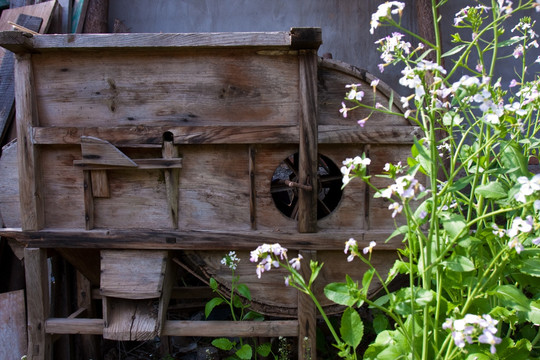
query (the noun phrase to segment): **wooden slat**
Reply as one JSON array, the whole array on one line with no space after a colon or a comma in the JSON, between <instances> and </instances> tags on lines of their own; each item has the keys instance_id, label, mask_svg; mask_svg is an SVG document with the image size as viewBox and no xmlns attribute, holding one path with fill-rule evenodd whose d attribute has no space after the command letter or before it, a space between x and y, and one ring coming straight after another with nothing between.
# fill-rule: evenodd
<instances>
[{"instance_id":1,"label":"wooden slat","mask_svg":"<svg viewBox=\"0 0 540 360\"><path fill-rule=\"evenodd\" d=\"M279 336L290 337L298 336L298 321L294 320L287 320L256 322L205 321L185 321L169 320L164 323L163 335L168 336L189 336L212 337L228 336L233 335L243 337L275 337ZM45 324L45 329L48 334L90 334L99 335L103 334L104 322L102 319L76 319L48 318Z\"/></svg>"},{"instance_id":2,"label":"wooden slat","mask_svg":"<svg viewBox=\"0 0 540 360\"><path fill-rule=\"evenodd\" d=\"M72 12L70 33L82 33L83 28L85 20L86 14L90 0L74 0L73 8Z\"/></svg>"},{"instance_id":3,"label":"wooden slat","mask_svg":"<svg viewBox=\"0 0 540 360\"><path fill-rule=\"evenodd\" d=\"M0 98L0 144L4 143L5 138L13 116L15 95L14 92L14 66L15 62L14 53L9 52L4 55L3 60L0 56L0 94L3 94ZM15 24L17 24L34 31L38 31L43 21L43 18L30 16L24 14L20 14Z\"/></svg>"},{"instance_id":4,"label":"wooden slat","mask_svg":"<svg viewBox=\"0 0 540 360\"><path fill-rule=\"evenodd\" d=\"M81 229L62 230L22 231L21 229L5 228L0 230L0 236L11 237L29 246L77 248L155 249L218 250L252 250L262 243L272 243L279 242L284 246L291 249L322 250L343 250L345 241L352 237L356 239L361 246L367 246L371 240L378 241L377 249L384 250L393 250L401 247L401 239L397 237L385 243L384 242L394 229L382 230L358 231L338 231L332 229L315 233L303 233L251 231L247 232L235 231L166 231L138 229L134 230L101 230L81 231Z\"/></svg>"},{"instance_id":5,"label":"wooden slat","mask_svg":"<svg viewBox=\"0 0 540 360\"><path fill-rule=\"evenodd\" d=\"M254 230L257 228L256 205L256 200L257 192L256 194L255 171L255 167L256 151L255 146L251 145L248 150L249 151L248 160L249 182L249 192L250 214L250 219L251 229Z\"/></svg>"},{"instance_id":6,"label":"wooden slat","mask_svg":"<svg viewBox=\"0 0 540 360\"><path fill-rule=\"evenodd\" d=\"M189 48L240 47L251 47L291 48L293 43L290 32L239 32L235 33L165 33L156 34L148 33L126 34L72 34L68 35L62 34L34 36L29 43L33 50L80 49L120 49L135 48L139 49L184 47ZM5 32L0 35L0 45L12 51L17 52L24 49L16 45L24 40L20 32ZM315 43L320 42L316 39Z\"/></svg>"},{"instance_id":7,"label":"wooden slat","mask_svg":"<svg viewBox=\"0 0 540 360\"><path fill-rule=\"evenodd\" d=\"M234 126L216 126L156 127L148 126L143 128L139 127L118 127L102 128L80 127L39 127L33 128L33 140L35 144L45 145L60 144L80 144L80 136L95 136L106 140L117 146L128 145L132 146L161 145L160 135L167 130L174 134L176 144L248 144L252 143L265 144L293 144L298 143L299 135L298 126L260 126L256 127ZM364 129L354 124L350 126L336 125L318 125L318 143L323 144L342 144L365 143L390 144L412 144L414 137L421 136L419 128L411 126L382 126Z\"/></svg>"},{"instance_id":8,"label":"wooden slat","mask_svg":"<svg viewBox=\"0 0 540 360\"><path fill-rule=\"evenodd\" d=\"M39 154L32 143L31 134L31 128L38 125L38 117L35 98L33 73L31 59L31 55L28 54L17 57L15 69L16 117L18 140L19 184L21 203L21 218L22 228L26 230L36 230L42 227L44 220L43 200L41 190L41 181L39 163Z\"/></svg>"},{"instance_id":9,"label":"wooden slat","mask_svg":"<svg viewBox=\"0 0 540 360\"><path fill-rule=\"evenodd\" d=\"M164 174L166 187L168 208L171 221L171 225L173 229L178 228L179 204L179 185L180 171L178 168L174 169L169 168L164 170ZM174 143L172 135L170 139L165 139L164 137L162 152L163 160L168 161L168 160L177 159L179 155L178 147Z\"/></svg>"},{"instance_id":10,"label":"wooden slat","mask_svg":"<svg viewBox=\"0 0 540 360\"><path fill-rule=\"evenodd\" d=\"M306 360L310 359L315 360L317 359L316 343L317 317L317 309L310 296L302 292L298 291L298 312L299 332L298 349L299 359ZM307 283L309 280L311 273L309 265L311 260L316 261L317 259L317 255L316 251L307 251L303 250L298 252L303 257L302 262L301 273Z\"/></svg>"},{"instance_id":11,"label":"wooden slat","mask_svg":"<svg viewBox=\"0 0 540 360\"><path fill-rule=\"evenodd\" d=\"M298 188L298 231L304 233L312 233L317 231L317 210L318 188L317 174L318 170L318 146L317 141L318 133L317 126L318 122L317 101L317 55L315 51L302 51L299 56L299 78L301 115L300 120L299 159L299 166L298 170L299 176L298 182L302 185L306 185L311 186L311 191L304 188Z\"/></svg>"},{"instance_id":12,"label":"wooden slat","mask_svg":"<svg viewBox=\"0 0 540 360\"><path fill-rule=\"evenodd\" d=\"M111 297L133 299L142 299L159 298L163 290L163 284L167 261L167 253L166 251L106 250L102 250L101 255L101 279L100 290L102 295Z\"/></svg>"},{"instance_id":13,"label":"wooden slat","mask_svg":"<svg viewBox=\"0 0 540 360\"><path fill-rule=\"evenodd\" d=\"M26 319L24 289L16 291L0 294L0 359L18 359L27 353L27 342Z\"/></svg>"},{"instance_id":14,"label":"wooden slat","mask_svg":"<svg viewBox=\"0 0 540 360\"><path fill-rule=\"evenodd\" d=\"M92 180L91 171L83 171L83 192L84 206L85 228L86 230L90 230L94 228L95 211L94 206L93 185Z\"/></svg>"},{"instance_id":15,"label":"wooden slat","mask_svg":"<svg viewBox=\"0 0 540 360\"><path fill-rule=\"evenodd\" d=\"M162 145L162 134L168 131L172 133L176 144L240 144L263 143L298 143L299 132L297 126L192 126L171 126L99 127L37 127L33 129L33 139L35 144L49 145L54 144L80 144L82 136L92 136L108 141L116 146L146 144Z\"/></svg>"},{"instance_id":16,"label":"wooden slat","mask_svg":"<svg viewBox=\"0 0 540 360\"><path fill-rule=\"evenodd\" d=\"M25 248L24 252L25 272L27 296L27 303L28 345L28 358L35 360L43 360L50 359L50 339L45 330L45 321L49 314L49 294L46 250L34 248Z\"/></svg>"},{"instance_id":17,"label":"wooden slat","mask_svg":"<svg viewBox=\"0 0 540 360\"><path fill-rule=\"evenodd\" d=\"M118 341L142 341L151 340L160 335L157 326L157 308L154 312L154 306L153 301L145 301L104 297L103 301L105 325L102 336L106 339Z\"/></svg>"},{"instance_id":18,"label":"wooden slat","mask_svg":"<svg viewBox=\"0 0 540 360\"><path fill-rule=\"evenodd\" d=\"M85 170L89 170L96 171L102 170L135 169L143 170L162 169L178 169L182 168L182 164L183 162L181 158L170 159L152 158L147 159L131 159L137 166L129 167L122 167L117 165L97 164L87 164L85 160L74 160L73 165Z\"/></svg>"}]
</instances>

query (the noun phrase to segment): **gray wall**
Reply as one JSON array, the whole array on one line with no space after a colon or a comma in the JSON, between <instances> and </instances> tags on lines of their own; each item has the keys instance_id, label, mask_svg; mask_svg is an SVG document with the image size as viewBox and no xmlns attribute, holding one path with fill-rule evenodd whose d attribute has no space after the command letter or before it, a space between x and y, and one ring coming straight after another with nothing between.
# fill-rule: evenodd
<instances>
[{"instance_id":1,"label":"gray wall","mask_svg":"<svg viewBox=\"0 0 540 360\"><path fill-rule=\"evenodd\" d=\"M332 53L334 59L340 60L366 70L379 77L402 94L409 94L411 90L402 88L398 83L402 66L398 68L389 67L381 74L376 66L381 62L374 42L390 33L392 28L378 28L373 35L369 34L371 15L384 0L151 0L110 0L109 20L110 28L116 19L120 19L131 32L223 32L246 31L285 31L292 27L322 27L323 43L318 54ZM451 27L456 12L466 5L477 4L471 0L450 0L440 9L443 18L441 31L448 39L450 34L457 31ZM406 28L415 30L414 0L404 0L407 5L401 22ZM499 65L499 72L503 77L503 85L508 83L514 75L514 61ZM528 15L538 18L538 13L533 11ZM511 54L513 49L505 49L502 53ZM446 51L454 45L446 43ZM510 37L511 25L506 30ZM540 66L536 65L532 72L537 71ZM413 47L418 43L411 40Z\"/></svg>"}]
</instances>

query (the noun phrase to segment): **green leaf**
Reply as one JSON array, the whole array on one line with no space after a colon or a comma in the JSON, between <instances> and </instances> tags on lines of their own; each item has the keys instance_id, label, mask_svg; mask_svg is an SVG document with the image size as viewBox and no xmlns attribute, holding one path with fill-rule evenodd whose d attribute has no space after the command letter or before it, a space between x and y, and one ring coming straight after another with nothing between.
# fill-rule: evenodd
<instances>
[{"instance_id":1,"label":"green leaf","mask_svg":"<svg viewBox=\"0 0 540 360\"><path fill-rule=\"evenodd\" d=\"M252 358L252 349L250 345L246 344L245 344L235 353L240 359L244 360L248 360Z\"/></svg>"},{"instance_id":2,"label":"green leaf","mask_svg":"<svg viewBox=\"0 0 540 360\"><path fill-rule=\"evenodd\" d=\"M238 284L236 289L239 294L251 301L251 296L250 291L247 285L243 284Z\"/></svg>"},{"instance_id":3,"label":"green leaf","mask_svg":"<svg viewBox=\"0 0 540 360\"><path fill-rule=\"evenodd\" d=\"M535 300L537 301L531 301L530 304L530 310L528 311L526 316L528 321L529 321L534 324L540 324L540 300Z\"/></svg>"},{"instance_id":4,"label":"green leaf","mask_svg":"<svg viewBox=\"0 0 540 360\"><path fill-rule=\"evenodd\" d=\"M232 302L234 307L239 308L239 309L244 307L244 305L241 299L238 295L234 295L233 297L233 301Z\"/></svg>"},{"instance_id":5,"label":"green leaf","mask_svg":"<svg viewBox=\"0 0 540 360\"><path fill-rule=\"evenodd\" d=\"M373 269L368 269L364 274L362 281L362 287L364 291L365 294L367 294L367 292L371 283L372 280L375 273L375 270Z\"/></svg>"},{"instance_id":6,"label":"green leaf","mask_svg":"<svg viewBox=\"0 0 540 360\"><path fill-rule=\"evenodd\" d=\"M513 285L500 285L495 290L490 292L490 294L497 296L501 302L503 304L508 307L514 308L519 311L523 311L527 312L531 310L530 304L530 300L522 293L522 291Z\"/></svg>"},{"instance_id":7,"label":"green leaf","mask_svg":"<svg viewBox=\"0 0 540 360\"><path fill-rule=\"evenodd\" d=\"M462 232L462 231L466 226L466 222L464 217L460 214L456 214L442 213L441 218L443 222L443 227L448 233L451 237L455 237Z\"/></svg>"},{"instance_id":8,"label":"green leaf","mask_svg":"<svg viewBox=\"0 0 540 360\"><path fill-rule=\"evenodd\" d=\"M540 277L540 259L536 258L531 258L523 261L522 264L519 269L521 272L532 276L539 277Z\"/></svg>"},{"instance_id":9,"label":"green leaf","mask_svg":"<svg viewBox=\"0 0 540 360\"><path fill-rule=\"evenodd\" d=\"M229 351L230 350L234 347L235 343L226 338L217 338L212 341L211 344L217 348L225 351Z\"/></svg>"},{"instance_id":10,"label":"green leaf","mask_svg":"<svg viewBox=\"0 0 540 360\"><path fill-rule=\"evenodd\" d=\"M407 225L403 225L394 230L394 232L385 240L387 241L397 236L407 234L409 229Z\"/></svg>"},{"instance_id":11,"label":"green leaf","mask_svg":"<svg viewBox=\"0 0 540 360\"><path fill-rule=\"evenodd\" d=\"M349 286L344 283L331 283L326 285L324 289L324 293L327 298L332 301L338 304L348 306L352 306L356 303L357 299L350 295Z\"/></svg>"},{"instance_id":12,"label":"green leaf","mask_svg":"<svg viewBox=\"0 0 540 360\"><path fill-rule=\"evenodd\" d=\"M478 186L475 190L475 194L478 196L482 196L488 199L495 199L495 200L499 199L506 198L508 193L507 189L501 184L497 182L492 182L487 184Z\"/></svg>"},{"instance_id":13,"label":"green leaf","mask_svg":"<svg viewBox=\"0 0 540 360\"><path fill-rule=\"evenodd\" d=\"M392 90L389 98L389 101L388 110L392 111L392 108L394 100L394 93Z\"/></svg>"},{"instance_id":14,"label":"green leaf","mask_svg":"<svg viewBox=\"0 0 540 360\"><path fill-rule=\"evenodd\" d=\"M214 278L210 278L209 283L210 286L213 291L216 291L218 287L218 283L217 282Z\"/></svg>"},{"instance_id":15,"label":"green leaf","mask_svg":"<svg viewBox=\"0 0 540 360\"><path fill-rule=\"evenodd\" d=\"M264 316L254 311L249 311L242 317L242 320L263 321L264 320Z\"/></svg>"},{"instance_id":16,"label":"green leaf","mask_svg":"<svg viewBox=\"0 0 540 360\"><path fill-rule=\"evenodd\" d=\"M207 318L215 307L225 302L224 301L222 298L216 297L206 303L205 308L205 317Z\"/></svg>"},{"instance_id":17,"label":"green leaf","mask_svg":"<svg viewBox=\"0 0 540 360\"><path fill-rule=\"evenodd\" d=\"M474 263L468 258L460 255L456 255L455 258L442 262L442 265L451 270L457 272L467 272L472 271L476 268L475 267Z\"/></svg>"},{"instance_id":18,"label":"green leaf","mask_svg":"<svg viewBox=\"0 0 540 360\"><path fill-rule=\"evenodd\" d=\"M270 354L271 350L271 344L269 343L263 343L258 346L255 352L263 357L267 357Z\"/></svg>"},{"instance_id":19,"label":"green leaf","mask_svg":"<svg viewBox=\"0 0 540 360\"><path fill-rule=\"evenodd\" d=\"M502 155L501 159L505 168L509 176L515 181L519 176L524 176L529 177L530 173L528 169L528 159L524 155L524 151L522 147L517 143L513 142L501 142Z\"/></svg>"},{"instance_id":20,"label":"green leaf","mask_svg":"<svg viewBox=\"0 0 540 360\"><path fill-rule=\"evenodd\" d=\"M389 321L388 319L385 315L381 314L376 314L373 319L373 328L376 334L388 329Z\"/></svg>"},{"instance_id":21,"label":"green leaf","mask_svg":"<svg viewBox=\"0 0 540 360\"><path fill-rule=\"evenodd\" d=\"M462 44L464 45L459 45L451 49L443 54L442 57L446 57L451 56L460 52L465 48L466 48L467 44Z\"/></svg>"},{"instance_id":22,"label":"green leaf","mask_svg":"<svg viewBox=\"0 0 540 360\"><path fill-rule=\"evenodd\" d=\"M425 306L433 302L434 298L434 293L431 291L426 289L420 288L418 288L415 293L415 302L420 306Z\"/></svg>"},{"instance_id":23,"label":"green leaf","mask_svg":"<svg viewBox=\"0 0 540 360\"><path fill-rule=\"evenodd\" d=\"M361 319L357 311L350 307L345 310L342 316L341 320L341 324L340 331L341 337L345 342L348 345L355 348L359 345L362 339L364 331L364 327Z\"/></svg>"}]
</instances>

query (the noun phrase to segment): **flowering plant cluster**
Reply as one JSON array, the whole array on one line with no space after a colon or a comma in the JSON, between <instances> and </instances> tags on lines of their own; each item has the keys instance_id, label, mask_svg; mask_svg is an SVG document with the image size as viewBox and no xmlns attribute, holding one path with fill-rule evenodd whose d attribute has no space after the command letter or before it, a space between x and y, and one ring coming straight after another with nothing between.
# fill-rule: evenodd
<instances>
[{"instance_id":1,"label":"flowering plant cluster","mask_svg":"<svg viewBox=\"0 0 540 360\"><path fill-rule=\"evenodd\" d=\"M403 117L420 129L423 136L416 138L406 163L387 164L381 169L374 169L366 154L344 160L342 170L344 187L355 178L364 181L380 197L388 199L390 215L401 221L390 238L401 237L404 243L398 258L387 275L372 265L371 257L376 255L376 243L359 245L353 238L344 243L348 262L363 261L369 268L359 283L346 275L346 282L330 284L325 287L325 295L331 300L347 307L345 320L350 324L357 307L367 304L374 313L376 338L361 355L366 359L526 359L540 357L540 177L538 164L540 149L540 60L536 22L528 15L519 19L520 13L539 14L540 0L488 0L476 1L455 14L453 22L457 32L450 37L455 46L443 53L441 34L436 23L434 39L426 40L400 25L405 2L387 1L371 16L371 34L381 26L393 26L398 31L376 41L381 53L379 69L382 73L388 66L401 66L400 83L409 94L369 104L364 101L365 90L361 84L349 84L340 112L343 117L354 118L356 108ZM274 266L284 266L294 275L287 281L306 293L311 283L297 276L300 258L291 265L281 251L267 247L254 261L269 255L258 266L258 275ZM355 359L358 338L350 334L362 334L363 326L360 320L355 328L337 335L332 329L341 357ZM500 60L515 60L513 80L504 79L498 75ZM383 294L374 299L367 296L373 278L382 284ZM439 20L447 0L432 0L433 19ZM408 286L393 291L389 285L400 274L409 278ZM386 177L391 183L385 188L376 188L371 181L372 176ZM368 116L356 121L368 132L371 124ZM398 112L392 100L400 98L402 111ZM317 273L321 266L311 264L312 271ZM516 26L506 27L507 21L513 21ZM378 84L376 80L369 85L375 89Z\"/></svg>"}]
</instances>

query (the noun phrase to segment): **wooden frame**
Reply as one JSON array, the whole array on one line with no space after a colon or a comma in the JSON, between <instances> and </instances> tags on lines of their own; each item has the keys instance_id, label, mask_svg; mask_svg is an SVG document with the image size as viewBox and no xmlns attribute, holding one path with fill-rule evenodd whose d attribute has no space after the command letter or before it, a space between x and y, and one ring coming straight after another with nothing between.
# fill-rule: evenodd
<instances>
[{"instance_id":1,"label":"wooden frame","mask_svg":"<svg viewBox=\"0 0 540 360\"><path fill-rule=\"evenodd\" d=\"M279 242L290 250L299 252L307 262L317 259L325 251L342 252L344 240L354 237L361 247L373 240L386 239L393 231L393 220L379 216L368 217L369 212L387 210L387 204L366 201L372 195L369 188L357 184L358 196L347 192L341 214L351 210L355 201L361 204L359 213L332 224L338 214L320 221L317 214L319 157L321 149L335 154L337 146L345 146L354 151L368 151L375 155L375 163L381 167L385 160L401 160L401 146L412 144L418 130L401 117L377 119L379 126L368 132L341 118L337 110L345 92L341 81L368 80L369 75L317 57L322 38L320 29L294 28L286 32L255 33L35 35L12 32L0 33L0 45L16 53L16 88L21 219L21 228L1 228L0 235L13 238L28 247L27 276L31 285L46 278L44 252L46 248L158 251L179 250L209 252L217 250L251 250L258 244ZM167 336L299 336L299 358L316 359L316 309L309 298L302 294L292 301L297 304L297 319L254 323L161 321L159 334ZM47 318L46 287L33 285L29 301L41 304L29 313L30 358L46 359L51 334L104 334L107 319L81 319L82 309L66 319ZM290 182L298 195L298 220L286 218L273 209L269 189L274 165L296 151L298 155L297 181ZM153 185L161 197L152 204L164 203L146 222L123 223L121 227L110 226L117 212L129 220L131 211L142 211ZM131 188L147 194L134 200L128 196L123 208L110 206L123 182L130 180L130 175L145 185ZM115 72L134 72L143 76L156 60L164 62L162 71L154 71L151 84L157 95L150 97L143 81L134 84L125 82L137 77L123 75L115 79ZM213 170L207 183L226 194L229 198L203 202L214 195L192 179L200 175L194 168L199 162ZM400 247L400 238L377 245L377 251L394 250ZM69 65L82 61L94 82L85 83L86 74ZM232 176L219 165L235 163L236 156L240 164ZM230 152L229 157L206 156L218 147ZM104 54L104 72L94 69L93 62ZM241 66L249 67L243 80L235 78ZM215 214L226 214L210 226L203 226ZM242 204L241 215L234 217L227 212ZM169 83L166 71L182 73ZM200 219L184 215L208 210ZM382 95L391 98L390 90L380 84ZM64 195L63 204L54 203L58 194ZM321 80L332 89L321 92ZM65 90L56 77L68 81ZM228 201L237 201L229 207L219 207ZM72 209L58 211L79 201ZM157 183L148 180L152 171ZM276 231L269 217L275 217ZM171 294L168 284L162 292ZM119 70L110 64L125 66ZM392 148L388 157L385 147ZM403 110L394 104L395 112ZM194 198L199 208L190 203ZM219 89L212 88L217 80Z\"/></svg>"}]
</instances>

